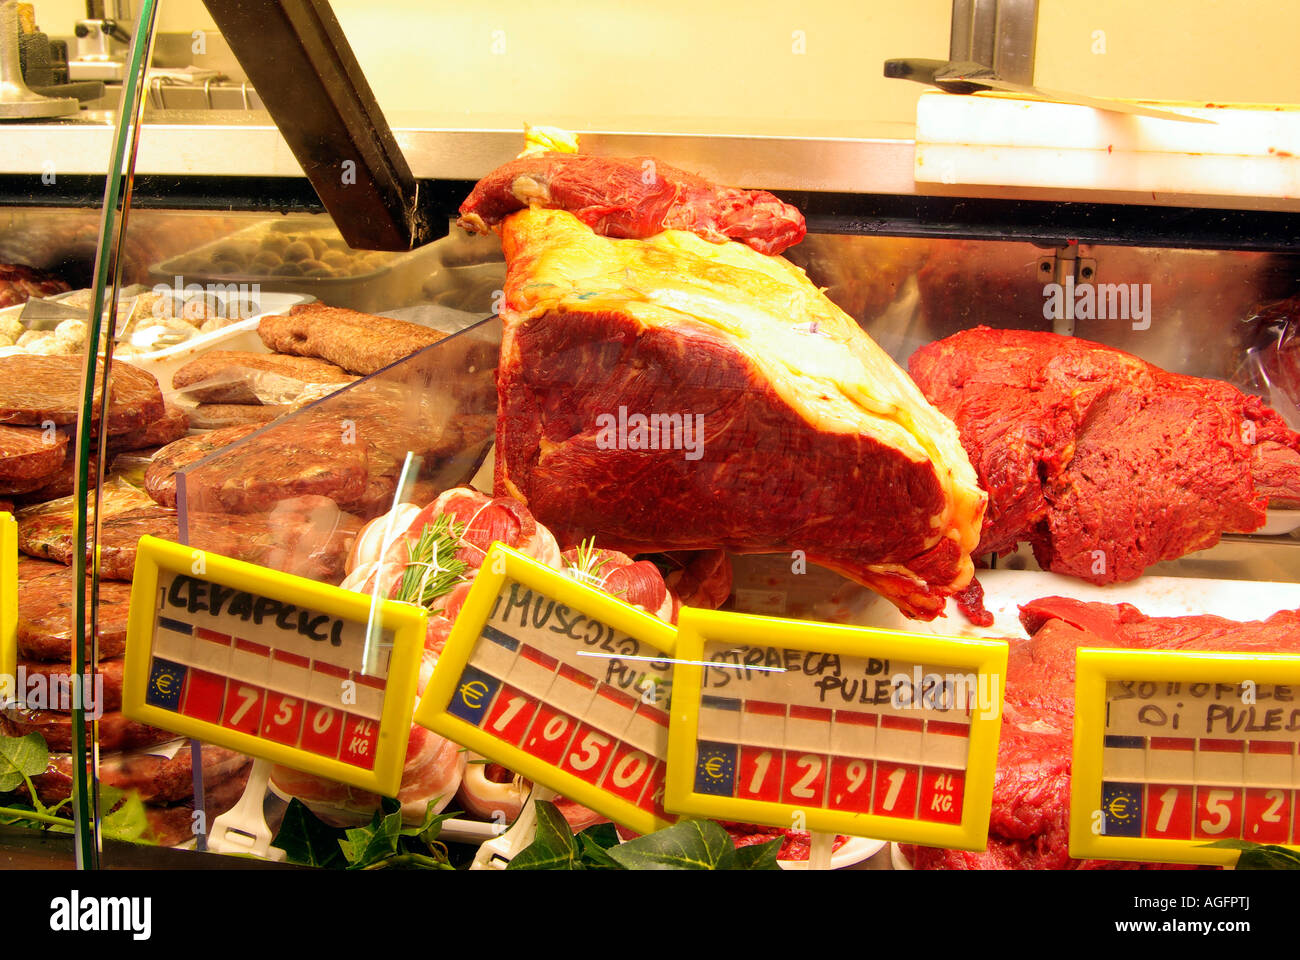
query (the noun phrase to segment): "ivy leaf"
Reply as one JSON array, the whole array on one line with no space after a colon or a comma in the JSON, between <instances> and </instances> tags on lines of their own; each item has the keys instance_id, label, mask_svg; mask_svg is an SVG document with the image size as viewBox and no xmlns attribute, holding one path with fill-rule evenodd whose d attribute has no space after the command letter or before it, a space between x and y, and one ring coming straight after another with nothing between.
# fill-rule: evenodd
<instances>
[{"instance_id":1,"label":"ivy leaf","mask_svg":"<svg viewBox=\"0 0 1300 960\"><path fill-rule=\"evenodd\" d=\"M149 828L145 807L138 793L133 790L129 792L101 783L100 790L100 809L110 811L100 817L100 833L103 838L125 841L137 841L144 837Z\"/></svg>"},{"instance_id":2,"label":"ivy leaf","mask_svg":"<svg viewBox=\"0 0 1300 960\"><path fill-rule=\"evenodd\" d=\"M609 855L608 850L621 842L613 823L605 823L590 827L580 833L577 838L581 848L581 855L585 866L589 869L610 869L621 870L625 868Z\"/></svg>"},{"instance_id":3,"label":"ivy leaf","mask_svg":"<svg viewBox=\"0 0 1300 960\"><path fill-rule=\"evenodd\" d=\"M327 825L317 818L304 803L294 797L290 802L272 845L285 851L290 863L327 868L342 868L346 862L340 846L340 830Z\"/></svg>"},{"instance_id":4,"label":"ivy leaf","mask_svg":"<svg viewBox=\"0 0 1300 960\"><path fill-rule=\"evenodd\" d=\"M582 869L579 847L566 821L552 801L537 800L536 805L536 828L534 841L515 856L508 865L506 869L555 870L567 870Z\"/></svg>"},{"instance_id":5,"label":"ivy leaf","mask_svg":"<svg viewBox=\"0 0 1300 960\"><path fill-rule=\"evenodd\" d=\"M338 842L349 865L347 869L364 869L397 854L402 825L400 805L396 800L383 797L380 810L375 812L370 823L363 827L344 830L346 838Z\"/></svg>"},{"instance_id":6,"label":"ivy leaf","mask_svg":"<svg viewBox=\"0 0 1300 960\"><path fill-rule=\"evenodd\" d=\"M705 820L691 820L681 822L663 830L633 839L610 850L609 855L626 869L685 870L737 870L740 866L733 840L718 823Z\"/></svg>"},{"instance_id":7,"label":"ivy leaf","mask_svg":"<svg viewBox=\"0 0 1300 960\"><path fill-rule=\"evenodd\" d=\"M1279 845L1263 845L1247 841L1232 839L1224 839L1205 845L1210 847L1242 850L1234 869L1241 870L1300 870L1300 853Z\"/></svg>"},{"instance_id":8,"label":"ivy leaf","mask_svg":"<svg viewBox=\"0 0 1300 960\"><path fill-rule=\"evenodd\" d=\"M30 777L45 773L48 765L49 752L43 737L38 733L33 732L22 737L12 737L0 735L0 792L13 791L23 784L25 776Z\"/></svg>"},{"instance_id":9,"label":"ivy leaf","mask_svg":"<svg viewBox=\"0 0 1300 960\"><path fill-rule=\"evenodd\" d=\"M428 801L423 821L418 826L410 827L402 827L399 832L401 836L418 838L426 845L431 845L439 836L442 823L459 815L456 811L438 814L435 808L441 797Z\"/></svg>"},{"instance_id":10,"label":"ivy leaf","mask_svg":"<svg viewBox=\"0 0 1300 960\"><path fill-rule=\"evenodd\" d=\"M736 849L739 870L781 870L778 861L778 854L783 840L779 837L770 841L760 844L753 844Z\"/></svg>"}]
</instances>

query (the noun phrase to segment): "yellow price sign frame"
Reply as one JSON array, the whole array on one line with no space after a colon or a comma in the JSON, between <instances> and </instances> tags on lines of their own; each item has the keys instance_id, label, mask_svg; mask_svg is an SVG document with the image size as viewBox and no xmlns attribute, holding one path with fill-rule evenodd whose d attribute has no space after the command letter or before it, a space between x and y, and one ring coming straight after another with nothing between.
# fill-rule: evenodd
<instances>
[{"instance_id":1,"label":"yellow price sign frame","mask_svg":"<svg viewBox=\"0 0 1300 960\"><path fill-rule=\"evenodd\" d=\"M17 522L9 512L0 512L0 700L17 697L17 619L18 613L17 590L17 567L18 561Z\"/></svg>"},{"instance_id":2,"label":"yellow price sign frame","mask_svg":"<svg viewBox=\"0 0 1300 960\"><path fill-rule=\"evenodd\" d=\"M1267 789L1262 783L1245 782L1249 739L1228 734L1210 738L1201 737L1199 726L1173 725L1169 715L1183 712L1194 691L1180 685L1205 685L1216 699L1226 688L1257 689L1270 685L1300 687L1300 655L1191 652L1080 647L1077 652L1070 819L1070 855L1075 858L1201 864L1227 866L1235 864L1239 850L1209 847L1215 836L1195 836L1202 788L1214 810L1206 825L1215 828L1227 813L1224 830L1237 818L1244 833L1248 822L1246 791ZM1107 734L1111 705L1129 697L1110 698L1108 691L1110 683L1126 685L1124 692L1149 701L1148 709L1160 710L1147 723L1163 718L1141 745L1132 742L1140 737ZM1196 772L1204 740L1210 740L1217 754L1226 742L1241 742L1242 782L1211 772L1209 779L1200 779ZM1291 746L1292 784L1278 789L1291 793L1288 815L1290 829L1300 835L1300 762ZM1147 812L1159 811L1154 829L1178 830L1187 815L1189 839L1147 836ZM1148 777L1147 758L1161 753L1159 773ZM1183 767L1194 767L1190 782L1166 773ZM1217 794L1240 792L1236 811ZM1147 802L1152 784L1165 788L1154 805ZM1144 771L1140 780L1132 776L1139 758ZM1220 758L1206 754L1206 769ZM1122 799L1123 803L1111 818L1106 814ZM1279 843L1292 849L1300 850L1300 843ZM1174 811L1190 800L1190 809ZM1122 729L1129 735L1134 731L1127 723ZM1137 835L1119 833L1136 829Z\"/></svg>"},{"instance_id":3,"label":"yellow price sign frame","mask_svg":"<svg viewBox=\"0 0 1300 960\"><path fill-rule=\"evenodd\" d=\"M358 688L359 673L340 668L331 660L269 647L267 671L278 668L279 655L292 682L249 680L219 671L170 661L157 654L159 636L176 634L184 644L184 627L190 627L192 649L200 646L204 632L215 642L231 643L231 671L242 640L237 626L229 635L178 619L185 611L164 618L160 584L190 578L184 587L194 596L194 584L218 585L236 595L248 594L254 603L264 601L267 621L272 610L299 614L299 647L326 639L307 636L302 627L327 619L340 630L324 643L333 647L346 626L353 641L368 628L373 599L366 595L145 535L139 542L133 580L126 643L122 712L133 719L329 779L388 796L397 795L405 762L427 620L424 609L390 600L375 604L381 635L392 634L376 729L360 707L351 715L338 676L353 684L352 692L373 705L377 689L372 678L367 689ZM278 703L277 715L296 725L276 733L294 738L291 743L180 712L180 701L196 695L199 674L231 684L230 698L246 690L258 691L256 730L265 731L273 704ZM347 751L349 726L365 731L354 754L373 757L371 768L337 758ZM303 683L333 684L340 697L327 703L324 694L296 692ZM212 700L224 721L229 700L224 686ZM332 736L339 745L332 756L299 746L309 740L322 751ZM151 684L165 677L171 678L149 703ZM158 706L158 699L174 697L177 707ZM238 719L244 727L251 710ZM283 622L278 626L289 637L289 629ZM211 625L216 619L195 618ZM336 712L339 733L333 733Z\"/></svg>"},{"instance_id":4,"label":"yellow price sign frame","mask_svg":"<svg viewBox=\"0 0 1300 960\"><path fill-rule=\"evenodd\" d=\"M667 713L661 709L671 690L672 665L657 667L674 656L676 632L670 624L496 542L491 546L456 621L415 715L417 723L642 834L672 825L673 819L655 812L654 796L663 788L659 776L667 764ZM516 601L530 626L506 623ZM494 620L494 612L504 596L507 612Z\"/></svg>"},{"instance_id":5,"label":"yellow price sign frame","mask_svg":"<svg viewBox=\"0 0 1300 960\"><path fill-rule=\"evenodd\" d=\"M983 849L986 845L999 738L1008 649L1005 641L931 637L895 631L687 608L679 614L674 696L670 734L670 757L666 807L676 814L756 823L962 849ZM728 772L733 791L747 773L745 750L792 753L796 766L804 750L786 751L797 709L789 703L781 741L766 748L737 742L734 754L700 746L712 742L700 735L706 671L728 666L723 660L706 661L706 644L714 643L859 660L877 657L882 664L894 661L966 671L985 677L996 706L992 709L970 711L960 822L943 823L788 801L793 792L782 789L776 799L729 796L699 791L697 770L715 773L702 765L701 752L709 752L705 764L722 755L721 769ZM834 756L834 745L822 755L821 782L831 785L837 761L865 764L874 780L885 761ZM768 729L761 714L742 713L737 730ZM787 769L786 778L802 784L812 765L800 777L798 766ZM766 782L767 764L753 780ZM809 711L831 715L832 709L804 708ZM823 796L830 798L834 787L824 787ZM800 719L800 724L815 724L819 721ZM917 759L918 782L923 778ZM759 701L754 708L770 706Z\"/></svg>"}]
</instances>

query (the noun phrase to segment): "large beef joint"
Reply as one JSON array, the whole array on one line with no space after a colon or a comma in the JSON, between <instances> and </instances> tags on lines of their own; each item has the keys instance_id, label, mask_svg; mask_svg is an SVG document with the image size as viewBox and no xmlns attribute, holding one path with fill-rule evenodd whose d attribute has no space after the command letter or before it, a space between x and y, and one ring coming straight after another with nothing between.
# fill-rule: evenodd
<instances>
[{"instance_id":1,"label":"large beef joint","mask_svg":"<svg viewBox=\"0 0 1300 960\"><path fill-rule=\"evenodd\" d=\"M1133 869L1138 864L1106 861L1080 861L1069 858L1068 841L1076 656L1079 647L1258 653L1300 654L1300 611L1281 611L1264 621L1238 622L1215 616L1148 617L1129 604L1086 603L1062 597L1049 597L1021 606L1021 620L1032 639L1011 644L987 849L975 852L916 847L907 849L914 867L929 869Z\"/></svg>"},{"instance_id":2,"label":"large beef joint","mask_svg":"<svg viewBox=\"0 0 1300 960\"><path fill-rule=\"evenodd\" d=\"M797 552L883 593L910 616L931 619L941 613L947 596L969 584L985 499L952 425L878 346L791 264L737 243L711 243L689 232L667 231L645 240L607 240L567 212L531 208L511 215L501 227L508 268L498 389L496 493L521 499L564 546L596 534L602 547L628 553L720 548L753 553ZM637 421L658 425L653 439Z\"/></svg>"},{"instance_id":3,"label":"large beef joint","mask_svg":"<svg viewBox=\"0 0 1300 960\"><path fill-rule=\"evenodd\" d=\"M978 327L923 347L910 360L911 373L929 400L954 421L990 501L979 551L1004 553L1027 540L1041 567L1102 584L1136 578L1151 564L1215 545L1223 532L1251 532L1264 524L1267 501L1285 503L1300 494L1300 437L1260 401L1223 382L1168 373L1120 350L1057 334Z\"/></svg>"},{"instance_id":4,"label":"large beef joint","mask_svg":"<svg viewBox=\"0 0 1300 960\"><path fill-rule=\"evenodd\" d=\"M764 254L778 254L803 239L806 229L802 213L769 193L717 186L698 176L645 157L616 158L576 154L546 154L524 157L506 164L480 181L460 208L460 226L484 234L514 212L528 207L567 210L600 235L617 238L648 238L666 230L686 230L714 243L737 239Z\"/></svg>"}]
</instances>

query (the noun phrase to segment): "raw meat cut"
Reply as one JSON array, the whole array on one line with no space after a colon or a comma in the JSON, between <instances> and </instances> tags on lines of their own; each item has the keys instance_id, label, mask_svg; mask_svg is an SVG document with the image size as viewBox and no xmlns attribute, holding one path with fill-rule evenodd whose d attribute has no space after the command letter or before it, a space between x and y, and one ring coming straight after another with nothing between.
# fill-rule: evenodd
<instances>
[{"instance_id":1,"label":"raw meat cut","mask_svg":"<svg viewBox=\"0 0 1300 960\"><path fill-rule=\"evenodd\" d=\"M334 584L343 578L346 560L361 525L361 519L341 509L332 499L318 496L303 496L283 499L269 511L243 514L224 514L193 511L188 515L187 543L220 554L306 578Z\"/></svg>"},{"instance_id":2,"label":"raw meat cut","mask_svg":"<svg viewBox=\"0 0 1300 960\"><path fill-rule=\"evenodd\" d=\"M36 427L19 427L0 425L0 482L45 477L57 471L63 463L69 438L65 432L52 430L48 432Z\"/></svg>"},{"instance_id":3,"label":"raw meat cut","mask_svg":"<svg viewBox=\"0 0 1300 960\"><path fill-rule=\"evenodd\" d=\"M358 378L334 364L316 358L235 351L212 351L180 367L172 376L172 386L198 402L238 404L284 403L295 402L309 389L330 385L335 389L342 384L355 382Z\"/></svg>"},{"instance_id":4,"label":"raw meat cut","mask_svg":"<svg viewBox=\"0 0 1300 960\"><path fill-rule=\"evenodd\" d=\"M158 447L166 445L186 436L189 428L189 417L183 409L171 403L165 403L163 415L139 430L111 437L109 443L110 452Z\"/></svg>"},{"instance_id":5,"label":"raw meat cut","mask_svg":"<svg viewBox=\"0 0 1300 960\"><path fill-rule=\"evenodd\" d=\"M211 457L195 468L201 450L176 448L193 443L198 449L207 446L225 446L243 438L255 425L233 427L201 437L185 438L159 452L160 467L150 488L150 474L146 473L146 484L153 496L163 503L176 483L175 470L193 467L185 476L187 503L191 510L243 513L270 510L282 501L301 496L323 496L346 508L363 496L369 478L365 445L356 442L355 431L340 418L329 416L306 416L287 422L225 450L203 450L200 456Z\"/></svg>"},{"instance_id":6,"label":"raw meat cut","mask_svg":"<svg viewBox=\"0 0 1300 960\"><path fill-rule=\"evenodd\" d=\"M552 153L523 157L507 163L480 180L461 207L459 225L472 232L487 233L513 212L529 207L567 210L600 235L615 238L648 238L669 229L687 231L715 244L738 239L763 254L778 254L802 240L807 229L801 212L765 191L721 187L694 175L647 157L616 158L566 153Z\"/></svg>"},{"instance_id":7,"label":"raw meat cut","mask_svg":"<svg viewBox=\"0 0 1300 960\"><path fill-rule=\"evenodd\" d=\"M604 591L627 603L668 622L675 622L675 609L673 599L658 568L649 561L636 561L621 552L592 547L588 548L572 548L563 552L563 570L569 577Z\"/></svg>"},{"instance_id":8,"label":"raw meat cut","mask_svg":"<svg viewBox=\"0 0 1300 960\"><path fill-rule=\"evenodd\" d=\"M102 757L98 767L99 782L124 790L136 790L145 803L174 803L193 796L193 776L190 746L187 742L170 757L163 753L151 753L146 750ZM52 804L71 795L72 783L72 757L68 754L51 754L46 772L32 779L43 804ZM249 758L226 748L205 744L202 748L202 764L205 786L209 786L240 771L251 762Z\"/></svg>"},{"instance_id":9,"label":"raw meat cut","mask_svg":"<svg viewBox=\"0 0 1300 960\"><path fill-rule=\"evenodd\" d=\"M600 238L567 211L527 210L512 215L501 227L508 268L498 389L496 493L517 498L567 546L594 535L601 546L631 555L668 550L724 548L739 553L795 552L873 588L913 617L932 619L941 613L947 596L967 586L974 569L969 555L978 543L985 499L953 426L869 337L786 260L760 254L739 243L711 244L688 232L668 231L643 241Z\"/></svg>"},{"instance_id":10,"label":"raw meat cut","mask_svg":"<svg viewBox=\"0 0 1300 960\"><path fill-rule=\"evenodd\" d=\"M923 347L911 357L910 371L928 398L957 424L963 444L990 499L978 552L1006 553L1028 540L1041 567L1101 584L1137 578L1148 565L1213 546L1223 532L1250 532L1264 524L1266 498L1300 496L1300 438L1269 408L1224 382L1168 373L1120 350L1057 334L978 327Z\"/></svg>"},{"instance_id":11,"label":"raw meat cut","mask_svg":"<svg viewBox=\"0 0 1300 960\"><path fill-rule=\"evenodd\" d=\"M395 596L408 560L408 549L439 516L445 515L465 528L453 557L467 566L463 578L466 584L473 580L490 546L498 540L526 555L558 569L561 565L561 552L551 532L538 523L523 505L509 498L491 498L471 488L461 487L445 491L421 510L405 503L394 509L389 533L390 515L385 514L370 522L359 534L357 548L349 559L348 576L342 586L365 593L373 593L376 575L381 573L386 583L390 583L389 596ZM435 614L444 614L455 590L434 602L430 609Z\"/></svg>"},{"instance_id":12,"label":"raw meat cut","mask_svg":"<svg viewBox=\"0 0 1300 960\"><path fill-rule=\"evenodd\" d=\"M445 338L445 334L423 325L363 313L315 302L293 306L287 315L266 316L259 323L259 335L267 347L275 352L322 359L354 374L371 374Z\"/></svg>"},{"instance_id":13,"label":"raw meat cut","mask_svg":"<svg viewBox=\"0 0 1300 960\"><path fill-rule=\"evenodd\" d=\"M24 265L14 264L0 264L0 308L11 306L25 302L31 297L48 297L70 290L69 285L58 277L43 270Z\"/></svg>"},{"instance_id":14,"label":"raw meat cut","mask_svg":"<svg viewBox=\"0 0 1300 960\"><path fill-rule=\"evenodd\" d=\"M406 747L406 762L402 769L402 781L395 798L402 803L402 818L408 822L418 823L423 819L425 807L430 801L437 801L439 811L448 804L460 786L461 775L465 769L465 753L457 745L414 723ZM280 793L297 798L309 806L317 816L329 823L351 826L366 821L379 806L379 796L371 792L277 765L271 769L271 782Z\"/></svg>"},{"instance_id":15,"label":"raw meat cut","mask_svg":"<svg viewBox=\"0 0 1300 960\"><path fill-rule=\"evenodd\" d=\"M81 404L82 357L77 356L14 355L0 358L0 423L40 426L47 420L61 426L76 423ZM151 374L122 362L115 361L111 368L111 395L108 413L105 418L107 434L114 435L140 429L163 416L165 407L157 381ZM97 368L91 418L98 422L102 396L100 372Z\"/></svg>"},{"instance_id":16,"label":"raw meat cut","mask_svg":"<svg viewBox=\"0 0 1300 960\"><path fill-rule=\"evenodd\" d=\"M259 426L246 424L175 440L156 452L145 474L145 490L159 505L173 508L176 504L176 473L213 452L254 432Z\"/></svg>"},{"instance_id":17,"label":"raw meat cut","mask_svg":"<svg viewBox=\"0 0 1300 960\"><path fill-rule=\"evenodd\" d=\"M71 687L71 665L67 662L40 661L19 657L17 664L29 681L26 689L20 684L16 694L20 699L26 690L33 689L30 678L39 677L37 689L42 690L50 699L50 704L70 704L72 696ZM121 706L122 688L124 676L124 660L120 658L100 660L95 671L102 686L102 698L97 704L105 711L119 710Z\"/></svg>"},{"instance_id":18,"label":"raw meat cut","mask_svg":"<svg viewBox=\"0 0 1300 960\"><path fill-rule=\"evenodd\" d=\"M72 644L74 611L73 572L70 567L63 567L20 582L18 589L17 647L20 656L37 660L71 662L73 653ZM124 653L130 590L130 584L104 581L99 587L98 636L98 655L101 660L119 657ZM87 622L85 638L89 640L90 628ZM88 593L90 581L88 576L86 589Z\"/></svg>"},{"instance_id":19,"label":"raw meat cut","mask_svg":"<svg viewBox=\"0 0 1300 960\"><path fill-rule=\"evenodd\" d=\"M1027 641L1011 643L988 844L986 851L954 851L923 847L909 848L913 866L924 869L1129 869L1167 865L1072 860L1068 853L1068 834L1076 653L1078 647L1274 653L1300 653L1300 611L1282 611L1263 621L1237 622L1214 616L1148 617L1129 604L1087 603L1063 597L1048 597L1021 606L1021 623L1033 636Z\"/></svg>"},{"instance_id":20,"label":"raw meat cut","mask_svg":"<svg viewBox=\"0 0 1300 960\"><path fill-rule=\"evenodd\" d=\"M33 732L39 732L52 752L70 752L72 748L72 714L11 706L0 711L0 731L10 736L21 737ZM98 746L104 752L141 748L176 739L176 734L153 727L127 717L119 711L106 711L98 720Z\"/></svg>"},{"instance_id":21,"label":"raw meat cut","mask_svg":"<svg viewBox=\"0 0 1300 960\"><path fill-rule=\"evenodd\" d=\"M667 570L664 579L678 607L684 605L714 609L720 608L730 596L733 580L731 563L724 550L709 550L705 551L674 551L661 555L661 561ZM677 607L672 614L676 623Z\"/></svg>"},{"instance_id":22,"label":"raw meat cut","mask_svg":"<svg viewBox=\"0 0 1300 960\"><path fill-rule=\"evenodd\" d=\"M259 425L269 422L295 409L294 405L284 404L261 405L243 404L199 404L189 412L190 425L196 429L207 429L214 430L232 426L253 423Z\"/></svg>"}]
</instances>

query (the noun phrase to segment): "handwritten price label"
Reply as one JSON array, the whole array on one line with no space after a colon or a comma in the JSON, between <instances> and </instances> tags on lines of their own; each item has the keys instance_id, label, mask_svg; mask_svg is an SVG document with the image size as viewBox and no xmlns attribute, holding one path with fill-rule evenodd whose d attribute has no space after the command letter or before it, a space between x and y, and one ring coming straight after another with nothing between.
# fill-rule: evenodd
<instances>
[{"instance_id":1,"label":"handwritten price label","mask_svg":"<svg viewBox=\"0 0 1300 960\"><path fill-rule=\"evenodd\" d=\"M783 826L802 821L808 829L969 849L980 849L986 844L1007 651L1003 641L945 639L684 608L680 614L668 774L667 809L699 816Z\"/></svg>"},{"instance_id":2,"label":"handwritten price label","mask_svg":"<svg viewBox=\"0 0 1300 960\"><path fill-rule=\"evenodd\" d=\"M647 833L673 822L664 807L664 779L668 758L668 731L674 668L675 631L668 624L497 543L491 547L452 631L416 715L417 722L638 832Z\"/></svg>"},{"instance_id":3,"label":"handwritten price label","mask_svg":"<svg viewBox=\"0 0 1300 960\"><path fill-rule=\"evenodd\" d=\"M140 540L129 618L122 711L134 719L343 783L394 797L401 783L425 631L425 613L414 606L387 601L378 606L378 631L370 635L371 597L149 537Z\"/></svg>"},{"instance_id":4,"label":"handwritten price label","mask_svg":"<svg viewBox=\"0 0 1300 960\"><path fill-rule=\"evenodd\" d=\"M1300 846L1300 826L1295 816L1300 789L1300 657L1151 651L1082 649L1078 650L1071 815L1071 855L1082 858L1223 864L1235 863L1237 851L1205 847L1217 839Z\"/></svg>"}]
</instances>

